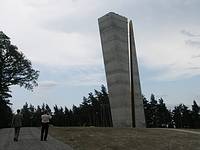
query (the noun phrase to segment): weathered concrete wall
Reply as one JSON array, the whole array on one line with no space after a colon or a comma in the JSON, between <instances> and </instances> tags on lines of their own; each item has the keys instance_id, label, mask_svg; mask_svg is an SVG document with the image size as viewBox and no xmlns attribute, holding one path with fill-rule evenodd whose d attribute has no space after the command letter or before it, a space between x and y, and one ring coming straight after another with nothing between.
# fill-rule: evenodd
<instances>
[{"instance_id":1,"label":"weathered concrete wall","mask_svg":"<svg viewBox=\"0 0 200 150\"><path fill-rule=\"evenodd\" d=\"M130 55L131 73L131 82L132 104L133 102L132 108L134 116L133 118L134 120L134 124L133 126L140 128L146 127L145 120L144 110L143 105L143 101L141 92L141 88L139 75L137 59L135 43L133 30L132 21L129 22L129 26L130 46Z\"/></svg>"},{"instance_id":2,"label":"weathered concrete wall","mask_svg":"<svg viewBox=\"0 0 200 150\"><path fill-rule=\"evenodd\" d=\"M108 87L110 104L111 106L112 119L114 127L132 127L132 121L131 98L131 93L130 86L129 53L128 48L129 50L128 39L128 25L127 18L121 16L114 13L109 13L99 19L99 26L102 46L104 59L105 68Z\"/></svg>"},{"instance_id":3,"label":"weathered concrete wall","mask_svg":"<svg viewBox=\"0 0 200 150\"><path fill-rule=\"evenodd\" d=\"M141 128L146 126L145 124L145 120L143 104L139 75L137 60L135 44L132 23L131 21L128 26L128 20L127 18L111 12L100 18L99 19L99 26L102 46L103 52L104 62L108 87L110 104L111 106L112 119L114 127L137 127Z\"/></svg>"}]
</instances>

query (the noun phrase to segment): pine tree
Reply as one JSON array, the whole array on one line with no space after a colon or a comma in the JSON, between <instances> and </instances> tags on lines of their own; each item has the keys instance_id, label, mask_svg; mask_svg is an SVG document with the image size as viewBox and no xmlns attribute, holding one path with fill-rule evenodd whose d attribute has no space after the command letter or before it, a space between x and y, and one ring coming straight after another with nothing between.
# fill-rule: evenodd
<instances>
[{"instance_id":1,"label":"pine tree","mask_svg":"<svg viewBox=\"0 0 200 150\"><path fill-rule=\"evenodd\" d=\"M21 112L23 116L23 126L27 127L30 126L31 126L31 118L30 120L31 116L31 114L27 101L23 106L22 110L21 111Z\"/></svg>"},{"instance_id":2,"label":"pine tree","mask_svg":"<svg viewBox=\"0 0 200 150\"><path fill-rule=\"evenodd\" d=\"M195 128L200 128L200 108L196 102L197 101L193 101L192 110L191 114L192 112L191 116L192 114L192 127Z\"/></svg>"},{"instance_id":3,"label":"pine tree","mask_svg":"<svg viewBox=\"0 0 200 150\"><path fill-rule=\"evenodd\" d=\"M9 100L5 100L1 98L3 97L0 97L0 117L1 119L0 128L4 128L12 126L11 125L12 115L12 111L10 107L10 105L11 105Z\"/></svg>"}]
</instances>

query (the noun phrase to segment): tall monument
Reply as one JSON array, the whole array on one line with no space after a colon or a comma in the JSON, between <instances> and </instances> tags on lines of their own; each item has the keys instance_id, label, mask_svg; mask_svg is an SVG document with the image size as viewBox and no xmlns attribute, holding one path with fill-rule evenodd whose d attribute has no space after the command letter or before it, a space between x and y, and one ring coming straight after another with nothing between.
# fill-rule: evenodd
<instances>
[{"instance_id":1,"label":"tall monument","mask_svg":"<svg viewBox=\"0 0 200 150\"><path fill-rule=\"evenodd\" d=\"M98 19L102 47L105 67L106 76L109 94L109 98L111 107L111 111L113 124L114 127L137 127L141 128L146 126L145 123L145 118L144 113L143 102L141 92L139 74L137 60L135 44L132 24L131 20L129 23L127 18L111 12Z\"/></svg>"}]
</instances>

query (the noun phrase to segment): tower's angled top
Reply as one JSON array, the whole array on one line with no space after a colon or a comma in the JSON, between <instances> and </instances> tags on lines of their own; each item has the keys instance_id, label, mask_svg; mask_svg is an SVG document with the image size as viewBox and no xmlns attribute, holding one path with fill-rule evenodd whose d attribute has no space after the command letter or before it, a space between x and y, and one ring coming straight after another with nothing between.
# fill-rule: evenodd
<instances>
[{"instance_id":1,"label":"tower's angled top","mask_svg":"<svg viewBox=\"0 0 200 150\"><path fill-rule=\"evenodd\" d=\"M103 22L109 18L111 19L111 18L120 20L126 22L127 22L127 18L118 14L113 12L110 12L106 14L98 19L98 20L99 23Z\"/></svg>"}]
</instances>

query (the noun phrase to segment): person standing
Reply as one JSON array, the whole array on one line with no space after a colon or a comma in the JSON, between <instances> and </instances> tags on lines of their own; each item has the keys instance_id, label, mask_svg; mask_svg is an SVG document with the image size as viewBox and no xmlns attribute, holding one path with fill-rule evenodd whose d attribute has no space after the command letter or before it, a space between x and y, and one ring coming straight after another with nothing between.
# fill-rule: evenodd
<instances>
[{"instance_id":1,"label":"person standing","mask_svg":"<svg viewBox=\"0 0 200 150\"><path fill-rule=\"evenodd\" d=\"M53 116L49 115L47 111L45 110L43 115L41 117L42 122L41 133L41 141L44 141L42 140L46 141L47 139L49 124L49 122L52 117Z\"/></svg>"},{"instance_id":2,"label":"person standing","mask_svg":"<svg viewBox=\"0 0 200 150\"><path fill-rule=\"evenodd\" d=\"M17 111L17 114L13 116L12 121L12 127L14 127L14 141L17 142L18 140L20 129L22 126L22 117L23 119L22 113L21 115L19 108Z\"/></svg>"}]
</instances>

